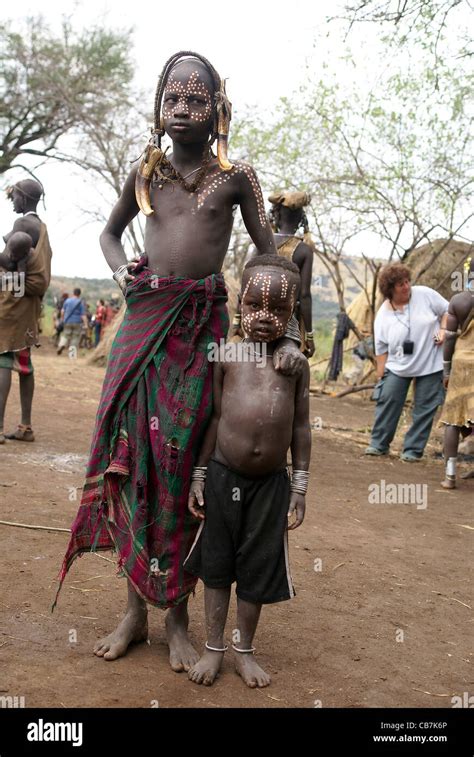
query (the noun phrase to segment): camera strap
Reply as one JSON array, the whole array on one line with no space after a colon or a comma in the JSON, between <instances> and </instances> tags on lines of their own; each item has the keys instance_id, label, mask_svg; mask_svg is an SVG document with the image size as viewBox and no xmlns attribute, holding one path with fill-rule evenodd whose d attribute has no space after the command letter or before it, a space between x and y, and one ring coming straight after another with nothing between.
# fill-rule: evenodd
<instances>
[{"instance_id":1,"label":"camera strap","mask_svg":"<svg viewBox=\"0 0 474 757\"><path fill-rule=\"evenodd\" d=\"M411 330L411 325L410 304L410 300L407 304L407 306L408 324L401 320L397 313L397 309L395 308L394 307L392 303L390 303L393 309L394 314L398 322L408 330L407 338L409 339L410 338Z\"/></svg>"}]
</instances>

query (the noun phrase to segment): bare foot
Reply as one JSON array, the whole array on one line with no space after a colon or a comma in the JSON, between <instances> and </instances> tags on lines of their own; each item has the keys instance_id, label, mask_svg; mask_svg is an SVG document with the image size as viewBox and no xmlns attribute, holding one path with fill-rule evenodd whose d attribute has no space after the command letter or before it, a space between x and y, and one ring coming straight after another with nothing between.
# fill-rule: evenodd
<instances>
[{"instance_id":1,"label":"bare foot","mask_svg":"<svg viewBox=\"0 0 474 757\"><path fill-rule=\"evenodd\" d=\"M95 655L103 658L108 661L114 660L125 655L130 644L148 640L148 635L147 612L129 610L117 627L113 632L96 643L93 650Z\"/></svg>"},{"instance_id":2,"label":"bare foot","mask_svg":"<svg viewBox=\"0 0 474 757\"><path fill-rule=\"evenodd\" d=\"M253 654L235 653L234 658L236 671L247 685L251 688L262 688L268 686L271 682L271 678L256 662Z\"/></svg>"},{"instance_id":3,"label":"bare foot","mask_svg":"<svg viewBox=\"0 0 474 757\"><path fill-rule=\"evenodd\" d=\"M176 672L188 671L199 661L199 655L194 648L189 640L187 631L188 627L188 616L186 608L179 606L168 611L165 622L167 639L170 652L169 659L171 668Z\"/></svg>"},{"instance_id":4,"label":"bare foot","mask_svg":"<svg viewBox=\"0 0 474 757\"><path fill-rule=\"evenodd\" d=\"M219 673L223 659L224 653L212 651L206 649L199 661L188 671L188 679L198 684L203 684L206 686L211 686Z\"/></svg>"},{"instance_id":5,"label":"bare foot","mask_svg":"<svg viewBox=\"0 0 474 757\"><path fill-rule=\"evenodd\" d=\"M445 479L445 480L441 482L441 486L445 489L452 490L457 488L455 480L451 479Z\"/></svg>"}]
</instances>

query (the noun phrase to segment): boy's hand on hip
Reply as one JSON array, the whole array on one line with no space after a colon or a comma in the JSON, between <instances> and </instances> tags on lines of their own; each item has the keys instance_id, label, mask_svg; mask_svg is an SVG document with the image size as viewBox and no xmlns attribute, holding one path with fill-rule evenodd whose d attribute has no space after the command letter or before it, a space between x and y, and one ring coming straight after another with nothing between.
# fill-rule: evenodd
<instances>
[{"instance_id":1,"label":"boy's hand on hip","mask_svg":"<svg viewBox=\"0 0 474 757\"><path fill-rule=\"evenodd\" d=\"M273 364L275 369L286 375L297 375L301 373L306 359L297 346L291 339L283 339L280 345L275 350L273 354Z\"/></svg>"},{"instance_id":2,"label":"boy's hand on hip","mask_svg":"<svg viewBox=\"0 0 474 757\"><path fill-rule=\"evenodd\" d=\"M293 530L299 527L302 523L304 519L305 513L305 496L297 493L292 492L290 498L290 502L288 514L288 530ZM290 523L290 519L295 512L296 517L294 521Z\"/></svg>"},{"instance_id":3,"label":"boy's hand on hip","mask_svg":"<svg viewBox=\"0 0 474 757\"><path fill-rule=\"evenodd\" d=\"M204 487L205 485L203 481L192 481L189 492L188 501L188 508L194 517L201 520L205 519L204 508Z\"/></svg>"}]
</instances>

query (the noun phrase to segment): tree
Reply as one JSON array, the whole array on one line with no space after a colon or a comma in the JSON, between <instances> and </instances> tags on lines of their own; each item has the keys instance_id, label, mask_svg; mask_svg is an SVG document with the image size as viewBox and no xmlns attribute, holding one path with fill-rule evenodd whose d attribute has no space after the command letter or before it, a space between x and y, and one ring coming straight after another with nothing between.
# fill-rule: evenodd
<instances>
[{"instance_id":1,"label":"tree","mask_svg":"<svg viewBox=\"0 0 474 757\"><path fill-rule=\"evenodd\" d=\"M55 35L40 16L27 19L20 28L13 28L11 23L0 24L0 138L1 144L0 173L4 173L12 167L20 165L22 156L30 155L54 159L58 153L58 140L67 133L82 134L84 125L100 124L106 115L126 99L132 75L132 67L129 57L129 33L110 30L98 26L79 32L75 31L70 20L63 20L61 34Z\"/></svg>"},{"instance_id":2,"label":"tree","mask_svg":"<svg viewBox=\"0 0 474 757\"><path fill-rule=\"evenodd\" d=\"M87 207L80 208L88 221L97 221L104 225L108 218L111 209L121 193L132 162L137 160L146 142L144 127L147 122L146 116L127 102L123 102L99 120L83 121L80 139L74 142L73 149L69 152L61 151L55 156L59 159L79 167L78 178L82 177L90 188L87 199ZM125 230L124 246L127 252L133 257L144 250L144 226L140 213ZM140 103L144 98L138 97Z\"/></svg>"},{"instance_id":3,"label":"tree","mask_svg":"<svg viewBox=\"0 0 474 757\"><path fill-rule=\"evenodd\" d=\"M355 24L376 23L392 32L385 40L393 42L397 46L408 44L416 44L432 55L435 66L444 55L441 51L446 40L448 21L459 25L459 48L455 52L457 57L473 56L472 37L469 33L469 15L472 11L472 6L469 0L360 0L355 3L346 3L344 17L349 23L349 32ZM452 47L452 35L449 43Z\"/></svg>"},{"instance_id":4,"label":"tree","mask_svg":"<svg viewBox=\"0 0 474 757\"><path fill-rule=\"evenodd\" d=\"M390 73L367 96L352 90L345 93L338 82L308 80L292 97L281 99L270 125L263 127L264 119L258 114L247 113L233 131L232 147L256 166L269 190L284 187L308 190L312 196L310 219L318 255L330 274L336 289L341 310L346 309L341 267L349 267L346 255L356 247L377 247L379 258L401 258L422 241L431 241L442 236L448 239L462 235L472 217L472 201L474 192L473 159L469 138L472 126L472 116L466 104L472 78L464 72L440 64L437 74L441 85L438 90L432 86L434 73L429 67ZM374 277L377 273L377 264L365 254L367 270L363 281L351 270L351 274L364 291L371 308L375 303Z\"/></svg>"}]
</instances>

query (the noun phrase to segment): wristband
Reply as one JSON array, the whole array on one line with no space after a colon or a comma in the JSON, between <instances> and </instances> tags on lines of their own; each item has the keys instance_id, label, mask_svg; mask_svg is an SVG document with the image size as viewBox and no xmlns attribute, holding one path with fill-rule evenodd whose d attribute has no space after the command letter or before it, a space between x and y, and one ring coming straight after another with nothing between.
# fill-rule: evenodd
<instances>
[{"instance_id":1,"label":"wristband","mask_svg":"<svg viewBox=\"0 0 474 757\"><path fill-rule=\"evenodd\" d=\"M125 280L128 273L128 265L124 264L119 266L113 274L112 277L117 283L124 293L127 285Z\"/></svg>"},{"instance_id":2,"label":"wristband","mask_svg":"<svg viewBox=\"0 0 474 757\"><path fill-rule=\"evenodd\" d=\"M200 481L205 482L207 473L207 466L194 466L191 477L191 481Z\"/></svg>"},{"instance_id":3,"label":"wristband","mask_svg":"<svg viewBox=\"0 0 474 757\"><path fill-rule=\"evenodd\" d=\"M308 487L309 479L309 472L300 470L293 470L292 472L290 488L291 492L296 493L303 495L306 495Z\"/></svg>"}]
</instances>

